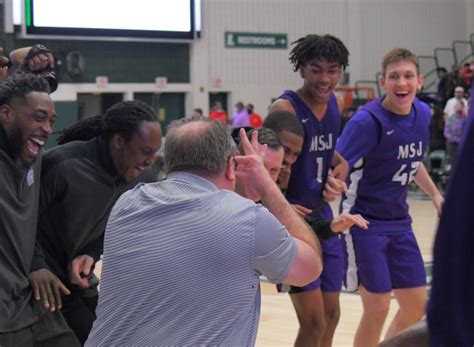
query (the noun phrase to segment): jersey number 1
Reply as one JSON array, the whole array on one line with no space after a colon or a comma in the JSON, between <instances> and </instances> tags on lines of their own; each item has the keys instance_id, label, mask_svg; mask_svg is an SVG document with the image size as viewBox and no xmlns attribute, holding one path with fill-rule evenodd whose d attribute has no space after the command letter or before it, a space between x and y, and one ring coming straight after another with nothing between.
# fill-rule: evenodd
<instances>
[{"instance_id":1,"label":"jersey number 1","mask_svg":"<svg viewBox=\"0 0 474 347\"><path fill-rule=\"evenodd\" d=\"M318 157L317 159L316 157L317 169L317 174L316 178L319 183L322 183L323 177L322 178L323 168L323 157Z\"/></svg>"}]
</instances>

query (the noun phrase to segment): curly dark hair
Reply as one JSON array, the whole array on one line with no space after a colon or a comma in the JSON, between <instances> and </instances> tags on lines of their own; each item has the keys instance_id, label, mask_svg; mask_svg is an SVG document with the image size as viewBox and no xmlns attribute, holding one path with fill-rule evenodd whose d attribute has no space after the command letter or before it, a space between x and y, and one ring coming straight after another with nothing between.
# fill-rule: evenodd
<instances>
[{"instance_id":1,"label":"curly dark hair","mask_svg":"<svg viewBox=\"0 0 474 347\"><path fill-rule=\"evenodd\" d=\"M144 103L139 101L122 101L114 105L107 110L104 115L99 115L92 117L85 118L72 126L63 130L57 140L57 144L64 144L73 141L86 141L102 134L107 141L115 134L120 134L124 139L128 141L138 128L139 124L143 121L158 121L155 111L150 107Z\"/></svg>"},{"instance_id":2,"label":"curly dark hair","mask_svg":"<svg viewBox=\"0 0 474 347\"><path fill-rule=\"evenodd\" d=\"M25 98L28 93L33 92L42 92L50 94L50 88L49 84L46 79L36 74L16 74L9 77L0 83L0 106L7 104L14 98Z\"/></svg>"},{"instance_id":3,"label":"curly dark hair","mask_svg":"<svg viewBox=\"0 0 474 347\"><path fill-rule=\"evenodd\" d=\"M304 137L304 129L301 123L298 119L296 115L290 112L286 111L275 111L268 114L262 126L271 129L277 133L283 131L287 131L301 137Z\"/></svg>"},{"instance_id":4,"label":"curly dark hair","mask_svg":"<svg viewBox=\"0 0 474 347\"><path fill-rule=\"evenodd\" d=\"M291 43L295 45L290 53L289 59L293 66L293 70L297 71L300 66L303 66L311 60L317 58L321 58L326 60L329 62L336 62L345 70L348 65L348 59L349 53L346 47L341 40L334 36L327 34L322 36L314 34L312 34L302 37Z\"/></svg>"}]
</instances>

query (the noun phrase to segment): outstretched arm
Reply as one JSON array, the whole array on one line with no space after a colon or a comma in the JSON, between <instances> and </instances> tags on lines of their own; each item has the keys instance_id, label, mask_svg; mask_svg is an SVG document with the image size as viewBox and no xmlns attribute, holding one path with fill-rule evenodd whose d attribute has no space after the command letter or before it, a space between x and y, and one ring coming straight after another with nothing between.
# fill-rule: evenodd
<instances>
[{"instance_id":1,"label":"outstretched arm","mask_svg":"<svg viewBox=\"0 0 474 347\"><path fill-rule=\"evenodd\" d=\"M444 198L439 191L429 175L423 163L420 163L418 171L415 177L415 181L420 188L427 194L430 196L437 211L439 216L441 216L441 210L444 202Z\"/></svg>"},{"instance_id":2,"label":"outstretched arm","mask_svg":"<svg viewBox=\"0 0 474 347\"><path fill-rule=\"evenodd\" d=\"M33 72L45 70L47 67L54 68L54 58L51 52L47 51L43 51L35 54L28 60L27 65L28 69ZM13 65L18 67L24 63L25 59L33 47L30 46L16 49L10 53L10 58Z\"/></svg>"},{"instance_id":3,"label":"outstretched arm","mask_svg":"<svg viewBox=\"0 0 474 347\"><path fill-rule=\"evenodd\" d=\"M337 216L331 221L330 226L331 230L336 233L340 233L355 225L363 229L367 229L369 222L365 219L359 214L351 214L346 212Z\"/></svg>"},{"instance_id":4,"label":"outstretched arm","mask_svg":"<svg viewBox=\"0 0 474 347\"><path fill-rule=\"evenodd\" d=\"M361 215L358 214L354 215L346 212L337 216L331 221L322 219L313 221L310 224L316 234L320 240L326 240L338 235L351 227L355 225L363 229L367 229L368 227L369 221L365 220Z\"/></svg>"}]
</instances>

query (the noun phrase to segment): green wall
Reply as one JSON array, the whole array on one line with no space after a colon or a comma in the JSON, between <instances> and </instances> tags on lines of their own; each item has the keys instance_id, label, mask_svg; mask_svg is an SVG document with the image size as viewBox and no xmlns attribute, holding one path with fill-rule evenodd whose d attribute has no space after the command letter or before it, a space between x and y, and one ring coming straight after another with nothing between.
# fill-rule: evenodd
<instances>
[{"instance_id":1,"label":"green wall","mask_svg":"<svg viewBox=\"0 0 474 347\"><path fill-rule=\"evenodd\" d=\"M3 35L5 50L9 52L16 48L28 46L40 42L53 51L57 59L63 63L57 67L59 81L67 83L75 82L86 83L95 83L95 76L108 76L110 83L154 83L156 77L165 75L170 83L190 83L189 54L189 43L138 42L88 41L64 40L47 40L41 39L29 40L17 39L7 33ZM85 71L81 78L74 81L68 76L65 70L65 62L67 53L73 51L79 51L85 60Z\"/></svg>"},{"instance_id":2,"label":"green wall","mask_svg":"<svg viewBox=\"0 0 474 347\"><path fill-rule=\"evenodd\" d=\"M53 128L53 134L49 138L44 148L50 148L56 146L56 138L60 135L58 134L61 130L70 126L78 121L78 103L75 101L70 101L66 102L62 101L55 101L55 107L57 118Z\"/></svg>"},{"instance_id":3,"label":"green wall","mask_svg":"<svg viewBox=\"0 0 474 347\"><path fill-rule=\"evenodd\" d=\"M185 93L162 93L158 94L154 93L134 93L134 99L139 100L149 105L157 112L163 132L163 134L166 134L166 129L170 122L181 118L185 117Z\"/></svg>"},{"instance_id":4,"label":"green wall","mask_svg":"<svg viewBox=\"0 0 474 347\"><path fill-rule=\"evenodd\" d=\"M6 54L15 49L21 47L30 46L36 43L42 43L53 51L58 63L56 69L59 82L68 83L95 83L96 76L107 76L110 83L155 83L155 77L162 76L167 77L169 83L190 83L190 44L179 42L175 43L163 42L137 42L132 39L126 42L108 41L60 40L52 40L36 39L32 40L18 39L13 35L3 33L3 3L0 3L0 46L4 48ZM164 93L159 96L148 93L139 93L136 97L154 106L162 119L162 126L165 127L170 121L184 116L184 105L185 97L184 93ZM57 101L55 105L58 117L54 127L54 132L58 132L78 121L79 113L79 106L77 101ZM73 80L66 72L65 65L66 55L72 51L78 51L83 56L85 63L84 73L80 78ZM52 134L45 147L50 148L56 145L57 134Z\"/></svg>"}]
</instances>

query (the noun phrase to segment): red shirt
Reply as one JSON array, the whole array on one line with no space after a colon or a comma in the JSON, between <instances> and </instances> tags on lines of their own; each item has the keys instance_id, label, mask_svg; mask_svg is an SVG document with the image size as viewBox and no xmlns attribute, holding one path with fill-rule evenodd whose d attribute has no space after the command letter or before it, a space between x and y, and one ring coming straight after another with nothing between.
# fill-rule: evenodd
<instances>
[{"instance_id":1,"label":"red shirt","mask_svg":"<svg viewBox=\"0 0 474 347\"><path fill-rule=\"evenodd\" d=\"M463 80L465 84L465 85L468 89L471 87L473 75L471 68L469 68L463 67L463 68L460 73L461 77Z\"/></svg>"},{"instance_id":2,"label":"red shirt","mask_svg":"<svg viewBox=\"0 0 474 347\"><path fill-rule=\"evenodd\" d=\"M218 111L214 109L213 109L210 114L209 117L211 119L218 120L224 123L225 125L227 122L227 115L225 111L223 110Z\"/></svg>"},{"instance_id":3,"label":"red shirt","mask_svg":"<svg viewBox=\"0 0 474 347\"><path fill-rule=\"evenodd\" d=\"M260 115L256 113L253 113L249 115L249 118L250 126L254 128L258 128L262 126L263 125L263 121Z\"/></svg>"}]
</instances>

